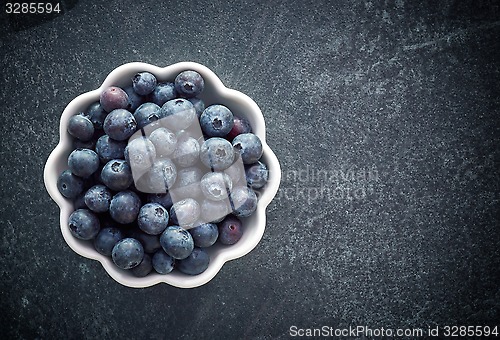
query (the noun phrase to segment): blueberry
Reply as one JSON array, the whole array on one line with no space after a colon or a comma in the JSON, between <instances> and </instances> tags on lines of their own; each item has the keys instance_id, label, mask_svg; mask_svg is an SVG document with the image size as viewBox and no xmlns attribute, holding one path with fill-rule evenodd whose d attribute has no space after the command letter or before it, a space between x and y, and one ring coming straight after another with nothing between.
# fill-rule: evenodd
<instances>
[{"instance_id":1,"label":"blueberry","mask_svg":"<svg viewBox=\"0 0 500 340\"><path fill-rule=\"evenodd\" d=\"M208 247L212 245L217 241L218 235L218 228L216 224L212 223L202 223L193 228L188 230L192 237L194 241L194 245L197 247Z\"/></svg>"},{"instance_id":2,"label":"blueberry","mask_svg":"<svg viewBox=\"0 0 500 340\"><path fill-rule=\"evenodd\" d=\"M161 107L162 106L168 101L176 98L177 94L175 90L175 86L173 82L168 82L164 83L158 83L154 90L150 95L149 97L150 101Z\"/></svg>"},{"instance_id":3,"label":"blueberry","mask_svg":"<svg viewBox=\"0 0 500 340\"><path fill-rule=\"evenodd\" d=\"M135 228L130 232L129 233L129 237L135 238L136 239L140 241L143 246L145 252L151 254L155 253L157 250L161 249L161 245L159 240L160 236L158 235L152 235L148 234L137 228Z\"/></svg>"},{"instance_id":4,"label":"blueberry","mask_svg":"<svg viewBox=\"0 0 500 340\"><path fill-rule=\"evenodd\" d=\"M199 158L200 152L200 146L198 142L195 138L191 137L186 137L178 140L176 147L172 155L172 158L175 163L182 167L188 167L192 166L196 164Z\"/></svg>"},{"instance_id":5,"label":"blueberry","mask_svg":"<svg viewBox=\"0 0 500 340\"><path fill-rule=\"evenodd\" d=\"M175 88L178 94L184 97L189 98L194 97L198 95L203 91L204 87L204 80L198 72L189 70L188 71L184 71L177 75L175 79Z\"/></svg>"},{"instance_id":6,"label":"blueberry","mask_svg":"<svg viewBox=\"0 0 500 340\"><path fill-rule=\"evenodd\" d=\"M203 175L202 171L197 167L193 166L193 167L182 168L178 171L177 175L177 179L174 186L172 190L172 194L176 200L190 197L195 199L202 198L202 193L200 185L200 181Z\"/></svg>"},{"instance_id":7,"label":"blueberry","mask_svg":"<svg viewBox=\"0 0 500 340\"><path fill-rule=\"evenodd\" d=\"M124 224L130 223L135 221L138 215L141 205L141 201L138 195L132 191L128 190L124 191L120 191L112 198L109 209L110 214L113 219L114 220L119 223Z\"/></svg>"},{"instance_id":8,"label":"blueberry","mask_svg":"<svg viewBox=\"0 0 500 340\"><path fill-rule=\"evenodd\" d=\"M252 164L245 167L245 173L248 186L253 189L260 189L265 186L268 180L269 176L269 172L267 166L261 162L256 163Z\"/></svg>"},{"instance_id":9,"label":"blueberry","mask_svg":"<svg viewBox=\"0 0 500 340\"><path fill-rule=\"evenodd\" d=\"M204 200L201 204L201 217L200 219L204 222L218 223L224 218L231 212L231 208L230 204L226 200L220 201Z\"/></svg>"},{"instance_id":10,"label":"blueberry","mask_svg":"<svg viewBox=\"0 0 500 340\"><path fill-rule=\"evenodd\" d=\"M194 242L190 233L182 227L174 225L167 227L165 231L161 234L160 239L160 243L164 251L169 255L175 259L183 259L189 256L193 250L194 246Z\"/></svg>"},{"instance_id":11,"label":"blueberry","mask_svg":"<svg viewBox=\"0 0 500 340\"><path fill-rule=\"evenodd\" d=\"M159 158L161 159L156 159L149 171L144 174L137 182L138 189L143 192L150 193L166 193L173 185L176 179L177 175L177 171L176 167L173 162L169 159L165 158Z\"/></svg>"},{"instance_id":12,"label":"blueberry","mask_svg":"<svg viewBox=\"0 0 500 340\"><path fill-rule=\"evenodd\" d=\"M94 240L94 246L97 251L101 254L107 256L111 256L113 248L116 244L118 242L124 238L124 234L120 229L113 227L108 227L101 229L97 235Z\"/></svg>"},{"instance_id":13,"label":"blueberry","mask_svg":"<svg viewBox=\"0 0 500 340\"><path fill-rule=\"evenodd\" d=\"M100 103L101 102L95 102L89 106L86 114L87 116L93 124L95 129L98 130L102 130L104 121L108 113L103 109Z\"/></svg>"},{"instance_id":14,"label":"blueberry","mask_svg":"<svg viewBox=\"0 0 500 340\"><path fill-rule=\"evenodd\" d=\"M241 158L244 164L251 164L255 163L259 160L263 153L263 149L262 144L258 136L252 133L245 133L237 136L233 139L232 144L236 150L241 156Z\"/></svg>"},{"instance_id":15,"label":"blueberry","mask_svg":"<svg viewBox=\"0 0 500 340\"><path fill-rule=\"evenodd\" d=\"M113 159L124 159L124 152L127 142L125 141L118 141L111 138L107 135L102 135L97 141L95 146L95 150L101 162L105 164L106 163Z\"/></svg>"},{"instance_id":16,"label":"blueberry","mask_svg":"<svg viewBox=\"0 0 500 340\"><path fill-rule=\"evenodd\" d=\"M91 175L96 172L99 167L99 159L97 155L93 150L87 149L77 149L72 151L68 158L68 166L72 173L77 176L85 178Z\"/></svg>"},{"instance_id":17,"label":"blueberry","mask_svg":"<svg viewBox=\"0 0 500 340\"><path fill-rule=\"evenodd\" d=\"M135 74L133 78L132 77L133 88L136 93L143 96L146 95L150 94L155 88L157 84L157 80L155 76L152 74L148 72L141 72L136 74Z\"/></svg>"},{"instance_id":18,"label":"blueberry","mask_svg":"<svg viewBox=\"0 0 500 340\"><path fill-rule=\"evenodd\" d=\"M177 142L177 138L175 134L166 128L161 127L152 131L148 138L153 144L155 148L158 157L166 157L172 154L176 147Z\"/></svg>"},{"instance_id":19,"label":"blueberry","mask_svg":"<svg viewBox=\"0 0 500 340\"><path fill-rule=\"evenodd\" d=\"M227 139L232 141L236 136L242 134L246 133L250 133L252 132L252 128L249 121L246 118L242 117L234 116L234 118L233 123L234 121L233 127L226 137Z\"/></svg>"},{"instance_id":20,"label":"blueberry","mask_svg":"<svg viewBox=\"0 0 500 340\"><path fill-rule=\"evenodd\" d=\"M77 197L83 192L84 188L84 183L83 179L79 177L74 175L70 170L64 170L58 178L57 183L57 187L59 191L64 197L72 199Z\"/></svg>"},{"instance_id":21,"label":"blueberry","mask_svg":"<svg viewBox=\"0 0 500 340\"><path fill-rule=\"evenodd\" d=\"M147 195L147 202L152 203L158 203L164 207L165 208L169 210L173 204L173 202L171 196L169 192L165 193L152 193Z\"/></svg>"},{"instance_id":22,"label":"blueberry","mask_svg":"<svg viewBox=\"0 0 500 340\"><path fill-rule=\"evenodd\" d=\"M104 185L97 184L92 187L85 193L84 200L87 207L91 210L98 213L106 212L109 208L112 199L112 195L109 189Z\"/></svg>"},{"instance_id":23,"label":"blueberry","mask_svg":"<svg viewBox=\"0 0 500 340\"><path fill-rule=\"evenodd\" d=\"M223 221L218 224L219 240L222 244L231 245L237 243L241 238L243 234L242 223L240 219L232 215L228 215Z\"/></svg>"},{"instance_id":24,"label":"blueberry","mask_svg":"<svg viewBox=\"0 0 500 340\"><path fill-rule=\"evenodd\" d=\"M152 262L153 267L156 272L164 275L169 273L174 269L175 259L169 255L162 249L160 249L153 255Z\"/></svg>"},{"instance_id":25,"label":"blueberry","mask_svg":"<svg viewBox=\"0 0 500 340\"><path fill-rule=\"evenodd\" d=\"M205 104L203 100L199 98L189 98L188 100L192 103L195 109L198 120L205 109Z\"/></svg>"},{"instance_id":26,"label":"blueberry","mask_svg":"<svg viewBox=\"0 0 500 340\"><path fill-rule=\"evenodd\" d=\"M227 174L218 172L207 172L202 178L200 182L202 192L206 198L211 200L218 201L226 199L230 190L232 189L232 183L231 179Z\"/></svg>"},{"instance_id":27,"label":"blueberry","mask_svg":"<svg viewBox=\"0 0 500 340\"><path fill-rule=\"evenodd\" d=\"M140 264L131 269L132 274L137 277L145 277L150 273L152 272L153 268L152 263L152 259L150 255L145 253L142 260Z\"/></svg>"},{"instance_id":28,"label":"blueberry","mask_svg":"<svg viewBox=\"0 0 500 340\"><path fill-rule=\"evenodd\" d=\"M94 126L90 119L86 117L81 114L71 116L68 122L68 127L67 129L70 135L82 141L90 141L94 134Z\"/></svg>"},{"instance_id":29,"label":"blueberry","mask_svg":"<svg viewBox=\"0 0 500 340\"><path fill-rule=\"evenodd\" d=\"M147 203L141 207L138 217L138 224L139 228L148 234L155 235L161 234L166 228L168 224L169 219L169 215L167 211L164 207L157 203Z\"/></svg>"},{"instance_id":30,"label":"blueberry","mask_svg":"<svg viewBox=\"0 0 500 340\"><path fill-rule=\"evenodd\" d=\"M121 141L128 139L135 132L137 127L137 123L133 115L129 111L122 109L115 109L107 115L103 125L103 128L106 134L111 138Z\"/></svg>"},{"instance_id":31,"label":"blueberry","mask_svg":"<svg viewBox=\"0 0 500 340\"><path fill-rule=\"evenodd\" d=\"M121 159L115 159L109 161L103 168L101 172L101 179L104 184L110 189L115 191L119 191L124 190L130 187L133 182L133 178L131 169L129 165L125 160Z\"/></svg>"},{"instance_id":32,"label":"blueberry","mask_svg":"<svg viewBox=\"0 0 500 340\"><path fill-rule=\"evenodd\" d=\"M125 269L130 269L138 266L141 262L144 256L144 251L143 247L139 241L133 238L124 238L116 243L112 251L112 259L115 264L120 268Z\"/></svg>"},{"instance_id":33,"label":"blueberry","mask_svg":"<svg viewBox=\"0 0 500 340\"><path fill-rule=\"evenodd\" d=\"M218 171L226 169L233 164L234 158L234 151L231 143L226 140L222 138L217 137L213 137L204 141L200 149L200 159L203 164L208 168Z\"/></svg>"},{"instance_id":34,"label":"blueberry","mask_svg":"<svg viewBox=\"0 0 500 340\"><path fill-rule=\"evenodd\" d=\"M85 240L89 240L94 238L98 234L100 230L100 223L98 218L94 213L87 209L78 209L71 214L68 222L69 228L73 236L79 239Z\"/></svg>"},{"instance_id":35,"label":"blueberry","mask_svg":"<svg viewBox=\"0 0 500 340\"><path fill-rule=\"evenodd\" d=\"M187 198L181 200L174 203L170 209L170 217L173 223L183 226L189 226L196 222L200 215L200 207L199 203L195 200L191 198Z\"/></svg>"},{"instance_id":36,"label":"blueberry","mask_svg":"<svg viewBox=\"0 0 500 340\"><path fill-rule=\"evenodd\" d=\"M196 247L187 258L181 260L177 262L177 267L182 273L190 275L196 275L200 274L205 271L208 267L210 262L210 258L208 254L204 249Z\"/></svg>"},{"instance_id":37,"label":"blueberry","mask_svg":"<svg viewBox=\"0 0 500 340\"><path fill-rule=\"evenodd\" d=\"M159 113L160 107L155 104L150 102L146 102L139 106L135 111L133 115L137 123L137 129L141 129L155 121L159 120Z\"/></svg>"},{"instance_id":38,"label":"blueberry","mask_svg":"<svg viewBox=\"0 0 500 340\"><path fill-rule=\"evenodd\" d=\"M74 149L79 149L77 148L84 149L94 149L96 144L96 141L93 137L91 140L87 141L82 141L76 138L75 137L72 144Z\"/></svg>"},{"instance_id":39,"label":"blueberry","mask_svg":"<svg viewBox=\"0 0 500 340\"><path fill-rule=\"evenodd\" d=\"M192 103L185 99L178 98L171 100L167 101L161 108L159 112L160 119L162 124L166 127L173 131L177 131L185 129L191 125L196 119L196 111Z\"/></svg>"},{"instance_id":40,"label":"blueberry","mask_svg":"<svg viewBox=\"0 0 500 340\"><path fill-rule=\"evenodd\" d=\"M138 94L134 91L133 86L129 86L123 89L127 93L129 101L129 105L127 109L131 111L132 112L136 111L137 108L144 103L146 99L142 96Z\"/></svg>"},{"instance_id":41,"label":"blueberry","mask_svg":"<svg viewBox=\"0 0 500 340\"><path fill-rule=\"evenodd\" d=\"M241 186L233 189L230 194L230 198L233 211L233 214L240 217L248 217L256 210L258 201L257 197L254 191L250 188Z\"/></svg>"},{"instance_id":42,"label":"blueberry","mask_svg":"<svg viewBox=\"0 0 500 340\"><path fill-rule=\"evenodd\" d=\"M115 86L111 86L103 90L100 95L100 105L106 112L110 112L116 109L127 109L129 105L129 99L127 94L124 90L120 88Z\"/></svg>"},{"instance_id":43,"label":"blueberry","mask_svg":"<svg viewBox=\"0 0 500 340\"><path fill-rule=\"evenodd\" d=\"M146 137L141 136L130 141L125 149L124 156L125 154L125 159L131 167L133 174L136 178L141 175L152 166L156 157L156 153L155 148L152 142Z\"/></svg>"},{"instance_id":44,"label":"blueberry","mask_svg":"<svg viewBox=\"0 0 500 340\"><path fill-rule=\"evenodd\" d=\"M234 122L234 118L232 113L226 106L215 104L207 107L203 112L200 117L200 124L201 128L206 135L210 137L224 137L230 132L233 127Z\"/></svg>"}]
</instances>

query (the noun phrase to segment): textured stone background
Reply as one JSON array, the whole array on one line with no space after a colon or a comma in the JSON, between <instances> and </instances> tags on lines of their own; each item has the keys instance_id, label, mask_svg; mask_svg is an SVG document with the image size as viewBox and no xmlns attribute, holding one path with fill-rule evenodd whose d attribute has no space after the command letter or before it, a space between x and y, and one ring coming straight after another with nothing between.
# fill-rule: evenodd
<instances>
[{"instance_id":1,"label":"textured stone background","mask_svg":"<svg viewBox=\"0 0 500 340\"><path fill-rule=\"evenodd\" d=\"M208 1L181 1L159 7L160 1L61 1L65 14L53 17L7 17L2 9L0 24L1 99L1 258L1 337L34 339L75 338L181 338L254 339L287 338L290 325L306 328L326 325L338 328L361 325L377 328L427 328L431 326L500 324L499 140L500 136L500 8L497 1L396 1L343 1L238 1L227 3ZM63 241L58 224L58 208L45 191L42 174L46 159L58 140L58 119L65 106L76 95L97 88L111 70L124 62L142 61L162 66L185 60L200 62L213 70L226 85L246 93L258 103L266 119L268 142L281 161L284 176L277 199L269 206L267 230L259 246L246 257L227 263L213 281L197 289L183 290L161 284L147 289L128 289L111 280L99 263L76 255Z\"/></svg>"}]
</instances>

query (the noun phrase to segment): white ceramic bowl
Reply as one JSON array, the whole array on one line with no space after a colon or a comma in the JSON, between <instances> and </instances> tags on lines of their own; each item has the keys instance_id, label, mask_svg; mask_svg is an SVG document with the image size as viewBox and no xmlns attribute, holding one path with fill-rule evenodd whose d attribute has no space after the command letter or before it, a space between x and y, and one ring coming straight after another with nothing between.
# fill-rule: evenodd
<instances>
[{"instance_id":1,"label":"white ceramic bowl","mask_svg":"<svg viewBox=\"0 0 500 340\"><path fill-rule=\"evenodd\" d=\"M266 226L266 217L265 210L276 194L279 187L281 176L280 166L277 158L266 142L266 131L264 119L261 111L255 102L243 93L225 87L219 78L209 69L201 64L190 62L182 62L163 68L144 63L135 62L123 65L113 70L98 89L80 95L70 102L62 113L59 130L60 136L59 143L49 156L44 169L44 180L47 191L60 208L60 226L63 237L69 246L77 253L85 257L99 261L110 276L121 284L131 287L146 287L162 282L181 288L190 288L200 286L211 280L219 271L226 262L243 256L255 248L262 237ZM63 197L58 190L56 185L59 174L67 168L67 158L72 149L72 138L67 131L68 120L72 116L86 110L89 105L99 100L99 96L103 89L113 85L124 87L130 85L132 76L138 72L147 71L155 75L159 81L173 81L176 75L185 70L194 70L201 74L205 81L205 88L201 96L207 106L216 103L227 105L235 115L246 117L250 122L255 133L262 141L264 153L261 160L268 166L270 175L267 185L261 190L257 210L252 216L242 219L244 224L244 235L237 244L226 246L219 244L206 248L210 256L210 264L207 270L198 275L192 276L184 274L176 270L169 274L163 275L152 273L143 278L134 277L129 271L120 269L112 262L111 258L100 254L95 250L91 241L83 241L76 238L72 235L68 227L68 219L74 208L72 201Z\"/></svg>"}]
</instances>

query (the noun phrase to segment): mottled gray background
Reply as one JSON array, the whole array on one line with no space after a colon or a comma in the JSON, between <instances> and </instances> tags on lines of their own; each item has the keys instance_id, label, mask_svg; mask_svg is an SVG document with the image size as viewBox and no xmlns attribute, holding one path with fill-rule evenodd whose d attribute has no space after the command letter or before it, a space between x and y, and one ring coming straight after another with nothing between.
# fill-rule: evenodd
<instances>
[{"instance_id":1,"label":"mottled gray background","mask_svg":"<svg viewBox=\"0 0 500 340\"><path fill-rule=\"evenodd\" d=\"M341 1L181 1L162 4L158 1L60 1L65 13L58 16L5 16L3 6L0 24L1 93L1 246L1 337L35 339L74 338L179 338L254 339L287 338L289 327L343 327L365 325L374 328L427 328L431 326L500 324L499 138L500 134L500 9L497 1ZM269 206L267 229L259 246L245 257L226 264L213 281L197 289L177 289L164 284L145 289L124 288L109 277L99 263L76 255L64 242L58 224L58 208L45 191L42 174L47 157L58 141L58 119L66 104L78 94L97 88L112 69L126 62L141 61L163 66L186 60L200 62L213 70L228 87L238 89L253 98L262 109L268 127L267 140L280 160L284 176L277 199Z\"/></svg>"}]
</instances>

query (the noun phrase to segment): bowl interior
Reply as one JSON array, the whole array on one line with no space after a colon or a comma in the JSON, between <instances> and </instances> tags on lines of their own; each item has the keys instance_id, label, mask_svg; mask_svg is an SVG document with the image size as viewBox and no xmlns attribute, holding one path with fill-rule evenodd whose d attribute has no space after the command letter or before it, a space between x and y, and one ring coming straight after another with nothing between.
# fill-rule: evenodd
<instances>
[{"instance_id":1,"label":"bowl interior","mask_svg":"<svg viewBox=\"0 0 500 340\"><path fill-rule=\"evenodd\" d=\"M122 284L132 287L144 287L163 282L179 287L186 288L194 287L204 284L214 277L226 261L240 257L251 251L258 243L262 237L265 227L265 209L277 192L281 176L279 164L275 155L267 145L265 139L265 124L261 111L255 102L241 92L226 88L215 74L204 66L196 63L184 62L163 68L143 63L131 63L123 65L111 72L99 89L80 95L68 104L61 117L60 124L60 142L48 158L44 173L45 183L49 193L61 209L60 219L61 229L64 239L73 250L83 256L100 261L110 276ZM125 87L131 85L131 79L136 72L147 71L153 73L160 82L173 81L176 75L185 70L194 70L200 73L205 81L205 89L200 96L207 106L213 104L221 104L227 106L236 115L247 118L250 122L254 131L259 137L263 144L264 152L262 160L267 164L270 171L269 181L265 187L258 192L259 200L257 211L251 216L243 219L244 233L239 242L234 245L228 246L217 243L213 246L206 249L210 256L210 264L208 269L199 275L191 276L175 271L167 275L153 273L143 278L137 278L128 271L120 269L114 265L111 259L98 253L95 249L91 241L79 240L72 236L67 226L69 217L74 209L73 202L63 197L59 192L56 185L59 174L67 168L67 158L72 149L72 138L67 131L68 120L72 116L86 110L93 103L99 100L99 95L104 88L111 86Z\"/></svg>"}]
</instances>

